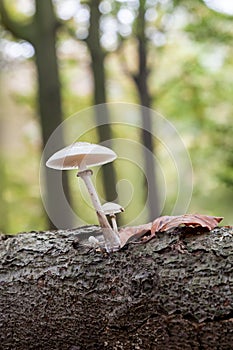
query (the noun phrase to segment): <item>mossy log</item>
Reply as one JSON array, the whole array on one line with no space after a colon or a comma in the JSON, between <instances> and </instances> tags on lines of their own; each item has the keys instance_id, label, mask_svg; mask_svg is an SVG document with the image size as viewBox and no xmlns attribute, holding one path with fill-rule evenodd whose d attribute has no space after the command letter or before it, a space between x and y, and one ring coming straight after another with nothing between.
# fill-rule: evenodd
<instances>
[{"instance_id":1,"label":"mossy log","mask_svg":"<svg viewBox=\"0 0 233 350\"><path fill-rule=\"evenodd\" d=\"M10 237L2 235L0 239L0 349L9 350L41 349L84 350L88 349L161 350L178 349L187 350L204 349L233 350L233 228L217 228L209 232L194 232L190 229L177 229L157 234L156 238L145 244L130 243L118 252L107 254L99 249L88 246L86 238L91 235L98 235L102 232L95 226L86 226L72 231L34 232L20 234Z\"/></svg>"}]
</instances>

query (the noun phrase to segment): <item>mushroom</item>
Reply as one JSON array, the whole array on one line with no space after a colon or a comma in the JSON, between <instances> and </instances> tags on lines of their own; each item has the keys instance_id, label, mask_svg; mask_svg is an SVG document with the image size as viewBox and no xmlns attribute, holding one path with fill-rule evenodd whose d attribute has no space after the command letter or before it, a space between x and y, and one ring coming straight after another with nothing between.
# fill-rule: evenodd
<instances>
[{"instance_id":1,"label":"mushroom","mask_svg":"<svg viewBox=\"0 0 233 350\"><path fill-rule=\"evenodd\" d=\"M106 217L94 186L91 179L92 171L87 167L105 164L112 161L116 158L116 154L110 149L106 147L85 142L77 142L60 150L51 156L46 162L46 166L54 169L61 170L79 169L77 176L82 178L90 195L93 205L96 211L99 223L102 229L105 242L105 247L108 252L118 250L120 246L120 240L118 235L111 227Z\"/></svg>"},{"instance_id":2,"label":"mushroom","mask_svg":"<svg viewBox=\"0 0 233 350\"><path fill-rule=\"evenodd\" d=\"M110 202L108 202L102 205L103 212L104 210L105 215L109 215L110 218L112 223L112 227L114 231L118 234L118 229L116 219L116 214L123 212L124 212L124 208L122 208L119 204Z\"/></svg>"}]
</instances>

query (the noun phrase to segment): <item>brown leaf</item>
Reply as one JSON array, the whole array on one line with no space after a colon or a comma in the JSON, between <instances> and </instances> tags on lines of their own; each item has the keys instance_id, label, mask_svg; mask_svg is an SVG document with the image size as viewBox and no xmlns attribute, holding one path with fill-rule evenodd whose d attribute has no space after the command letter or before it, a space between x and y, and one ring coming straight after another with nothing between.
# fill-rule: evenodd
<instances>
[{"instance_id":1,"label":"brown leaf","mask_svg":"<svg viewBox=\"0 0 233 350\"><path fill-rule=\"evenodd\" d=\"M151 230L152 234L159 231L162 232L162 231L166 231L172 228L177 227L183 224L183 225L188 226L198 226L205 227L209 230L211 230L217 226L219 222L224 218L220 217L216 217L198 214L184 214L186 215L172 216L163 216L159 218L158 218L153 221Z\"/></svg>"},{"instance_id":2,"label":"brown leaf","mask_svg":"<svg viewBox=\"0 0 233 350\"><path fill-rule=\"evenodd\" d=\"M217 226L219 222L224 218L220 217L216 217L198 214L184 214L186 215L172 216L163 216L156 219L151 223L146 224L138 226L122 228L119 232L121 241L121 245L122 247L128 242L132 240L139 240L146 242L150 240L150 239L154 237L156 232L161 232L169 230L169 229L177 227L181 225L189 226L198 227L198 226L208 228L206 229L211 230ZM143 236L150 231L150 235L145 237L143 240Z\"/></svg>"},{"instance_id":3,"label":"brown leaf","mask_svg":"<svg viewBox=\"0 0 233 350\"><path fill-rule=\"evenodd\" d=\"M124 246L128 241L133 240L139 240L146 232L151 231L152 223L148 223L146 224L137 226L127 227L122 228L119 232L121 242L121 246Z\"/></svg>"}]
</instances>

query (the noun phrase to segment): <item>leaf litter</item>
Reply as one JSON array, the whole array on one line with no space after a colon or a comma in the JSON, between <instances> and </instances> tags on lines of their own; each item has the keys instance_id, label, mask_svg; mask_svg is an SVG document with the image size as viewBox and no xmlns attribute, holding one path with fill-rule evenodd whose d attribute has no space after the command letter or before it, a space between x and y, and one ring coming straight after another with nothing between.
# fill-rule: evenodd
<instances>
[{"instance_id":1,"label":"leaf litter","mask_svg":"<svg viewBox=\"0 0 233 350\"><path fill-rule=\"evenodd\" d=\"M199 214L183 214L185 215L171 216L162 216L149 223L143 225L127 227L122 228L119 232L121 243L121 247L130 242L130 241L134 241L146 243L154 237L155 237L157 232L164 232L169 230L175 228L182 226L187 226L196 230L197 227L201 227L207 229L205 230L210 231L216 227L222 221L223 217L218 217Z\"/></svg>"}]
</instances>

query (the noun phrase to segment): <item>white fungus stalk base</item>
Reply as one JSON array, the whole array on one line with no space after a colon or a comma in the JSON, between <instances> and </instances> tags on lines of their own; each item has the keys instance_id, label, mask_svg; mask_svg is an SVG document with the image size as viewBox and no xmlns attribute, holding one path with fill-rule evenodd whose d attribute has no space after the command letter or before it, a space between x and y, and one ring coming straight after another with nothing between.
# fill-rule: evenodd
<instances>
[{"instance_id":1,"label":"white fungus stalk base","mask_svg":"<svg viewBox=\"0 0 233 350\"><path fill-rule=\"evenodd\" d=\"M105 247L108 252L114 251L118 250L121 244L120 243L120 239L117 233L111 227L105 215L96 191L91 179L92 174L93 174L92 170L88 169L87 169L79 172L78 172L77 176L82 178L86 186L91 198L92 202L97 214L98 220L103 232L103 234L105 241L106 246Z\"/></svg>"},{"instance_id":2,"label":"white fungus stalk base","mask_svg":"<svg viewBox=\"0 0 233 350\"><path fill-rule=\"evenodd\" d=\"M114 215L110 215L112 226L113 230L119 235L118 230L116 219L116 216Z\"/></svg>"}]
</instances>

